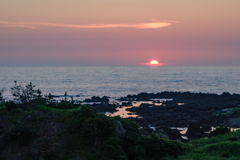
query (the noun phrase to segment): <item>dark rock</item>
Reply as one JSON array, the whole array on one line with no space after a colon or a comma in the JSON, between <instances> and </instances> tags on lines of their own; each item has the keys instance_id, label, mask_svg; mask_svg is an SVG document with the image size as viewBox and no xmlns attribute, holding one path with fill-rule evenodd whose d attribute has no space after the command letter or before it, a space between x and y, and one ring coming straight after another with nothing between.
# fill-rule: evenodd
<instances>
[{"instance_id":1,"label":"dark rock","mask_svg":"<svg viewBox=\"0 0 240 160\"><path fill-rule=\"evenodd\" d=\"M132 106L132 102L122 102L122 106Z\"/></svg>"},{"instance_id":2,"label":"dark rock","mask_svg":"<svg viewBox=\"0 0 240 160\"><path fill-rule=\"evenodd\" d=\"M186 134L188 137L197 138L205 136L204 135L204 133L200 127L201 126L197 123L193 123L188 126L188 130L187 130Z\"/></svg>"},{"instance_id":3,"label":"dark rock","mask_svg":"<svg viewBox=\"0 0 240 160\"><path fill-rule=\"evenodd\" d=\"M149 127L143 127L142 130L144 135L149 135L153 133L154 131L154 129Z\"/></svg>"},{"instance_id":4,"label":"dark rock","mask_svg":"<svg viewBox=\"0 0 240 160\"><path fill-rule=\"evenodd\" d=\"M207 126L206 124L202 126L202 130L205 131L211 131L212 127L208 125Z\"/></svg>"},{"instance_id":5,"label":"dark rock","mask_svg":"<svg viewBox=\"0 0 240 160\"><path fill-rule=\"evenodd\" d=\"M116 112L117 110L116 109L118 106L114 104L95 104L91 105L96 109L97 112Z\"/></svg>"},{"instance_id":6,"label":"dark rock","mask_svg":"<svg viewBox=\"0 0 240 160\"><path fill-rule=\"evenodd\" d=\"M157 129L156 128L155 133L160 134L160 137L163 138L169 138L166 132L162 129Z\"/></svg>"},{"instance_id":7,"label":"dark rock","mask_svg":"<svg viewBox=\"0 0 240 160\"><path fill-rule=\"evenodd\" d=\"M166 133L169 138L169 139L174 140L178 140L176 139L181 140L183 139L181 134L180 134L179 130L175 129L167 128L169 127L164 127L163 129L165 133Z\"/></svg>"},{"instance_id":8,"label":"dark rock","mask_svg":"<svg viewBox=\"0 0 240 160\"><path fill-rule=\"evenodd\" d=\"M153 106L151 104L147 103L141 103L139 107L143 108Z\"/></svg>"},{"instance_id":9,"label":"dark rock","mask_svg":"<svg viewBox=\"0 0 240 160\"><path fill-rule=\"evenodd\" d=\"M202 117L199 122L199 126L200 125L208 124L209 122L208 118L204 117Z\"/></svg>"},{"instance_id":10,"label":"dark rock","mask_svg":"<svg viewBox=\"0 0 240 160\"><path fill-rule=\"evenodd\" d=\"M85 99L84 102L101 102L108 103L109 101L109 97L105 96L102 97L102 98L98 96L94 96L90 99Z\"/></svg>"},{"instance_id":11,"label":"dark rock","mask_svg":"<svg viewBox=\"0 0 240 160\"><path fill-rule=\"evenodd\" d=\"M122 97L121 100L127 101L144 99L148 100L153 99L157 99L166 98L170 100L164 101L161 106L156 106L153 104L146 103L136 107L129 108L126 110L132 112L144 118L131 118L141 126L146 125L153 124L156 126L161 126L165 125L168 127L185 127L189 126L188 131L188 136L198 137L207 136L202 132L211 130L211 127L216 126L239 127L240 123L236 118L240 117L240 112L238 112L240 101L240 94L236 94L224 93L220 95L208 93L201 93L179 92L161 92L156 94L152 93L140 93L136 95L127 95L127 97ZM235 108L236 112L230 112L232 108ZM193 121L198 126L194 128ZM179 106L178 103L183 103L184 105ZM225 110L225 112L221 112Z\"/></svg>"}]
</instances>

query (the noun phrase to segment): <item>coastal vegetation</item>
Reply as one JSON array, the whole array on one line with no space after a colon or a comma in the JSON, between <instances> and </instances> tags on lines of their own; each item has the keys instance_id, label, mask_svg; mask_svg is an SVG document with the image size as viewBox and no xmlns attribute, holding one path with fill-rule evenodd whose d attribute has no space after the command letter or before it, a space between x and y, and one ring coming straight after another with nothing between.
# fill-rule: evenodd
<instances>
[{"instance_id":1,"label":"coastal vegetation","mask_svg":"<svg viewBox=\"0 0 240 160\"><path fill-rule=\"evenodd\" d=\"M236 160L240 159L240 131L238 130L239 131L230 132L223 134L222 134L215 136L210 137L212 138L204 138L193 140L192 140L187 143L191 149L179 157L179 159L190 160L190 159L199 160L210 160L208 159L215 160L228 160L226 159L232 160Z\"/></svg>"},{"instance_id":2,"label":"coastal vegetation","mask_svg":"<svg viewBox=\"0 0 240 160\"><path fill-rule=\"evenodd\" d=\"M43 95L40 89L35 89L34 85L30 83L23 87L16 82L11 90L14 100L5 100L2 95L3 90L0 91L0 159L11 160L15 159L24 160L29 159L33 160L37 159L48 160L93 160L97 159L104 160L156 160L163 159L168 160L179 159L183 159L187 160L192 159L240 159L240 131L231 132L229 128L224 127L218 128L214 131L210 132L209 138L197 139L184 143L166 138L162 138L161 133L154 133L147 135L143 134L143 128L135 122L119 117L109 117L102 113L97 112L93 106L86 105L82 105L81 102L67 97L67 92L63 98L57 102L51 94ZM107 97L103 97L105 102Z\"/></svg>"}]
</instances>

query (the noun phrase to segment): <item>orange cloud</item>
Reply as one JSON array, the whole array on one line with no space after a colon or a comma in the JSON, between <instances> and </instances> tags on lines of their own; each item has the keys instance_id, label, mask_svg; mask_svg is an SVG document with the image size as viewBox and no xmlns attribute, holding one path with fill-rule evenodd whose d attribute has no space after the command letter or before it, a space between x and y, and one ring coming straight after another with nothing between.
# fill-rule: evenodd
<instances>
[{"instance_id":1,"label":"orange cloud","mask_svg":"<svg viewBox=\"0 0 240 160\"><path fill-rule=\"evenodd\" d=\"M19 27L35 29L36 28L45 26L50 27L57 27L76 28L135 28L139 29L150 28L159 28L166 27L172 25L172 23L170 22L153 22L147 23L129 24L98 24L80 25L71 25L65 24L51 23L33 22L12 22L0 21L0 27Z\"/></svg>"}]
</instances>

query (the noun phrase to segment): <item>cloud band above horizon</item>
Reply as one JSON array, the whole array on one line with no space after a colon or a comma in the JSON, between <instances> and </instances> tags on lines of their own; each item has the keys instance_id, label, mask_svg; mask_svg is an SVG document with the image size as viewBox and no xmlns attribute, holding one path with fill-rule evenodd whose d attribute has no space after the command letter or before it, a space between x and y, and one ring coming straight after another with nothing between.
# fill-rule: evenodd
<instances>
[{"instance_id":1,"label":"cloud band above horizon","mask_svg":"<svg viewBox=\"0 0 240 160\"><path fill-rule=\"evenodd\" d=\"M0 27L17 27L26 28L35 29L39 27L56 27L75 28L83 28L87 29L101 28L127 28L146 29L161 28L166 27L172 25L172 23L170 22L154 22L146 23L128 24L98 24L80 25L71 25L67 24L51 23L33 22L12 22L0 21Z\"/></svg>"}]
</instances>

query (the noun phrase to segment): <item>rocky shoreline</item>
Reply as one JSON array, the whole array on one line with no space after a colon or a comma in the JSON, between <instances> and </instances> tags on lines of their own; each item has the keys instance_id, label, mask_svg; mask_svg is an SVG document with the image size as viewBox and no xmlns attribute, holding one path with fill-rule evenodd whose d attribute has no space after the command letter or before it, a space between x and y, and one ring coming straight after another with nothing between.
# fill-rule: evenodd
<instances>
[{"instance_id":1,"label":"rocky shoreline","mask_svg":"<svg viewBox=\"0 0 240 160\"><path fill-rule=\"evenodd\" d=\"M125 109L140 116L136 117L129 117L128 119L136 122L143 127L143 132L146 134L151 134L152 132L159 133L166 136L171 139L185 141L182 137L179 130L175 129L171 129L171 127L189 127L185 135L189 138L193 138L206 137L208 132L214 127L218 127L220 126L234 128L240 128L240 94L232 94L224 92L220 95L216 94L202 93L178 92L162 92L160 93L140 93L136 95L129 95L125 97L121 97L118 101L123 103L117 104L111 104L107 102L103 102L100 104L93 104L97 111L104 112L114 112L117 108L128 105L129 107L133 102L140 101L148 101L153 103L143 103L138 107L132 107ZM166 101L162 101L160 106L154 103L159 103L159 99L169 99Z\"/></svg>"}]
</instances>

